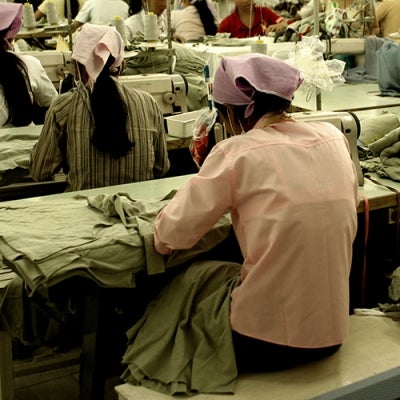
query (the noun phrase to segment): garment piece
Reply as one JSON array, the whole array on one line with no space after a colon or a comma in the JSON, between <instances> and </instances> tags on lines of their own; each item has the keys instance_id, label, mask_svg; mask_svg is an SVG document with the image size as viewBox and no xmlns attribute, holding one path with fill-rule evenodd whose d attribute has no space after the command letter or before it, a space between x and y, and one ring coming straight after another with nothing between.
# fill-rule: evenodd
<instances>
[{"instance_id":1,"label":"garment piece","mask_svg":"<svg viewBox=\"0 0 400 400\"><path fill-rule=\"evenodd\" d=\"M113 17L119 16L123 19L128 18L129 14L129 7L128 3L123 0L86 0L82 7L75 18L75 22L76 21L82 24L89 22L94 24L103 25L110 25Z\"/></svg>"},{"instance_id":2,"label":"garment piece","mask_svg":"<svg viewBox=\"0 0 400 400\"><path fill-rule=\"evenodd\" d=\"M365 42L365 60L364 64L353 68L348 69L343 72L343 76L348 84L349 83L371 82L376 83L377 81L377 50L388 40L383 38L379 38L375 36L368 36L364 38Z\"/></svg>"},{"instance_id":3,"label":"garment piece","mask_svg":"<svg viewBox=\"0 0 400 400\"><path fill-rule=\"evenodd\" d=\"M400 150L400 127L399 127L389 132L381 138L373 142L368 145L368 149L374 154L372 155L379 157L382 165L381 166L384 173L391 179L396 181L400 181L400 156L399 158Z\"/></svg>"},{"instance_id":4,"label":"garment piece","mask_svg":"<svg viewBox=\"0 0 400 400\"><path fill-rule=\"evenodd\" d=\"M231 230L231 222L227 215L223 216L208 234L191 250L176 252L166 260L155 251L153 244L153 228L155 217L176 192L172 191L163 198L150 201L136 200L123 193L100 194L95 196L75 196L71 198L48 197L38 201L22 200L16 207L0 206L0 254L5 263L23 279L26 294L30 295L75 276L82 276L101 286L113 288L132 288L136 286L136 274L141 271L150 275L163 273L167 269L181 266L208 252L230 236ZM0 300L1 323L24 342L30 337L24 331L24 313L21 296L22 286L15 283Z\"/></svg>"},{"instance_id":5,"label":"garment piece","mask_svg":"<svg viewBox=\"0 0 400 400\"><path fill-rule=\"evenodd\" d=\"M386 40L376 53L377 59L377 79L379 88L382 96L387 96L400 97L400 85L398 79L398 72L400 65L400 45L390 40Z\"/></svg>"},{"instance_id":6,"label":"garment piece","mask_svg":"<svg viewBox=\"0 0 400 400\"><path fill-rule=\"evenodd\" d=\"M33 148L31 156L30 172L33 179L37 181L47 180L62 168L67 175L68 186L66 191L71 191L141 181L158 178L164 175L169 170L169 163L163 117L160 108L152 96L148 93L123 86L116 81L121 95L127 107L127 129L129 140L135 144L126 155L118 158L112 158L108 153L104 153L95 148L91 143L93 126L88 87L81 86L59 96L52 104L47 113L43 128L37 144Z\"/></svg>"},{"instance_id":7,"label":"garment piece","mask_svg":"<svg viewBox=\"0 0 400 400\"><path fill-rule=\"evenodd\" d=\"M58 94L53 84L39 60L32 56L25 54L17 54L23 60L26 65L33 95L33 101L38 105L42 107L49 107L52 101L56 98ZM9 116L6 100L1 85L0 86L0 127L11 127L12 125L6 123Z\"/></svg>"},{"instance_id":8,"label":"garment piece","mask_svg":"<svg viewBox=\"0 0 400 400\"><path fill-rule=\"evenodd\" d=\"M388 133L396 128L400 126L400 121L398 115L391 113L387 113L369 118L364 118L360 120L360 134L358 140L363 146L367 146L372 143L381 138Z\"/></svg>"},{"instance_id":9,"label":"garment piece","mask_svg":"<svg viewBox=\"0 0 400 400\"><path fill-rule=\"evenodd\" d=\"M287 120L221 141L210 152L198 174L185 184L157 217L154 232L156 249L164 255L175 249L189 249L206 233L226 210L230 211L233 227L244 258L241 276L242 284L233 291L230 317L232 329L242 334L274 343L296 347L317 348L343 343L348 334L349 293L348 281L352 258L352 245L357 229L357 206L359 202L357 176L350 154L347 141L343 133L328 123L291 121Z\"/></svg>"},{"instance_id":10,"label":"garment piece","mask_svg":"<svg viewBox=\"0 0 400 400\"><path fill-rule=\"evenodd\" d=\"M187 41L196 40L201 38L205 35L205 31L199 14L195 6L190 5L180 10L173 10L171 13L171 26L177 36L184 38Z\"/></svg>"},{"instance_id":11,"label":"garment piece","mask_svg":"<svg viewBox=\"0 0 400 400\"><path fill-rule=\"evenodd\" d=\"M230 33L231 38L244 38L264 35L264 28L270 25L279 23L284 19L271 9L266 7L254 7L254 19L253 26L250 28L242 23L236 8L233 12L221 21L217 31L220 33Z\"/></svg>"},{"instance_id":12,"label":"garment piece","mask_svg":"<svg viewBox=\"0 0 400 400\"><path fill-rule=\"evenodd\" d=\"M147 309L143 317L127 332L128 346L121 363L128 365L121 378L135 385L141 385L167 394L224 393L233 393L237 374L232 338L229 322L230 294L240 281L240 264L230 262L212 261L199 261L192 264L188 269L176 276L160 295Z\"/></svg>"},{"instance_id":13,"label":"garment piece","mask_svg":"<svg viewBox=\"0 0 400 400\"><path fill-rule=\"evenodd\" d=\"M375 12L376 18L379 24L381 36L390 38L390 34L399 32L400 28L400 3L396 0L384 0L375 4Z\"/></svg>"}]
</instances>

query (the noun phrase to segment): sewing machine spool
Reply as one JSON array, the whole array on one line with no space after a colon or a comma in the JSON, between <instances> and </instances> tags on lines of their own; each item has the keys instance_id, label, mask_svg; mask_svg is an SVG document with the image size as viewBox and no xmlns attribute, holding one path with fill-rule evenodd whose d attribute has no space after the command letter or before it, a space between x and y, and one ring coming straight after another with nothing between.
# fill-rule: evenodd
<instances>
[{"instance_id":1,"label":"sewing machine spool","mask_svg":"<svg viewBox=\"0 0 400 400\"><path fill-rule=\"evenodd\" d=\"M158 41L159 39L159 33L157 16L153 13L149 12L149 13L145 15L144 24L144 40L147 41Z\"/></svg>"},{"instance_id":2,"label":"sewing machine spool","mask_svg":"<svg viewBox=\"0 0 400 400\"><path fill-rule=\"evenodd\" d=\"M112 18L111 22L112 24L120 34L122 38L124 43L127 44L126 33L125 24L123 19L119 16L116 16Z\"/></svg>"},{"instance_id":3,"label":"sewing machine spool","mask_svg":"<svg viewBox=\"0 0 400 400\"><path fill-rule=\"evenodd\" d=\"M23 26L27 29L32 29L36 28L36 18L35 20L33 5L29 3L25 3L24 5L23 12Z\"/></svg>"},{"instance_id":4,"label":"sewing machine spool","mask_svg":"<svg viewBox=\"0 0 400 400\"><path fill-rule=\"evenodd\" d=\"M59 21L59 20L55 4L54 3L54 2L49 0L46 4L46 14L47 22L51 25L57 25Z\"/></svg>"},{"instance_id":5,"label":"sewing machine spool","mask_svg":"<svg viewBox=\"0 0 400 400\"><path fill-rule=\"evenodd\" d=\"M266 55L267 55L268 47L267 43L263 43L265 42L262 40L258 40L253 43L251 43L251 52L254 53L260 53Z\"/></svg>"}]
</instances>

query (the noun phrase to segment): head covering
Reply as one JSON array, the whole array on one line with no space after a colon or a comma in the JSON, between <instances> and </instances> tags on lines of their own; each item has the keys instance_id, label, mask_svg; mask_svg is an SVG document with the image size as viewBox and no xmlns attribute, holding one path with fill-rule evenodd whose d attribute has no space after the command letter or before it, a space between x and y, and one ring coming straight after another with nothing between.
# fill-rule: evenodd
<instances>
[{"instance_id":1,"label":"head covering","mask_svg":"<svg viewBox=\"0 0 400 400\"><path fill-rule=\"evenodd\" d=\"M84 66L89 77L88 85L92 91L95 82L105 65L110 55L114 57L115 61L110 67L110 73L122 64L124 55L124 43L122 38L114 26L97 25L85 23L77 37L71 58Z\"/></svg>"},{"instance_id":2,"label":"head covering","mask_svg":"<svg viewBox=\"0 0 400 400\"><path fill-rule=\"evenodd\" d=\"M217 103L239 105L247 105L245 113L245 118L250 116L254 108L253 96L256 91L274 95L291 101L295 91L301 84L303 80L300 76L300 71L296 68L283 61L258 53L250 53L244 55L225 57L222 59L214 75L213 93L214 99Z\"/></svg>"},{"instance_id":3,"label":"head covering","mask_svg":"<svg viewBox=\"0 0 400 400\"><path fill-rule=\"evenodd\" d=\"M16 36L20 29L22 22L23 8L23 4L19 3L0 2L0 31L4 31L7 30L4 36L6 38L12 38Z\"/></svg>"}]
</instances>

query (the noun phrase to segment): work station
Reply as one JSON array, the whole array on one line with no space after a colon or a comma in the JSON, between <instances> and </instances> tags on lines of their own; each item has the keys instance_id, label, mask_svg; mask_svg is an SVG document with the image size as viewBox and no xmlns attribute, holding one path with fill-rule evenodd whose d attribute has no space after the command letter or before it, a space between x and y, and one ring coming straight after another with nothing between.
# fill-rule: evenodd
<instances>
[{"instance_id":1,"label":"work station","mask_svg":"<svg viewBox=\"0 0 400 400\"><path fill-rule=\"evenodd\" d=\"M46 15L36 22L33 4L0 3L0 20L10 20L1 30L4 51L27 61L24 78L31 81L30 101L37 96L32 64L45 76L46 96L38 97L43 114L36 123L13 123L22 117L12 109L20 100L6 100L9 84L0 75L0 99L6 110L0 113L0 355L0 400L60 399L81 400L258 399L397 399L400 392L400 161L400 97L394 84L382 72L390 52L397 50L396 36L383 37L378 34L374 0L338 3L310 1L311 15L297 17L306 2L246 5L244 0L163 2L160 13L155 1L113 0L103 8L130 5L127 19L111 14L107 21L85 19L96 0L86 0L73 17L70 0L65 1L65 16L50 24ZM75 365L73 387L70 392L57 377L31 387L19 387L18 348L30 352L50 346L57 349L46 363L20 359L29 377ZM203 14L214 17L213 24L204 24ZM233 21L243 29L224 30ZM246 20L241 7L255 13ZM203 33L193 40L200 25ZM200 23L189 29L195 19Z\"/></svg>"}]
</instances>

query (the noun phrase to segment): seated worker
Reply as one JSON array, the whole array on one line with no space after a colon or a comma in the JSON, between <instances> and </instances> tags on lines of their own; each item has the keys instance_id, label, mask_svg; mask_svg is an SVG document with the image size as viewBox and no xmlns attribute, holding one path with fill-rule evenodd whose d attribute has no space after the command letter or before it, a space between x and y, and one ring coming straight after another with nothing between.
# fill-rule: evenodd
<instances>
[{"instance_id":1,"label":"seated worker","mask_svg":"<svg viewBox=\"0 0 400 400\"><path fill-rule=\"evenodd\" d=\"M100 25L110 25L111 21L114 17L118 16L124 19L128 17L129 13L128 14L129 7L126 1L122 0L85 0L85 1L82 7L79 11L73 22L73 26L72 30L75 31L85 23L90 23Z\"/></svg>"},{"instance_id":2,"label":"seated worker","mask_svg":"<svg viewBox=\"0 0 400 400\"><path fill-rule=\"evenodd\" d=\"M329 123L296 121L287 112L294 93L302 82L299 71L283 61L259 53L223 58L215 73L214 86L214 99L221 118L231 137L215 144L198 173L183 186L157 216L154 226L155 249L164 256L181 249L190 249L210 230L227 210L230 214L233 228L243 256L239 283L230 294L230 323L238 371L271 370L285 368L326 357L338 350L349 334L349 276L352 260L352 245L357 231L357 206L359 202L357 177L351 157L347 140L341 131Z\"/></svg>"},{"instance_id":3,"label":"seated worker","mask_svg":"<svg viewBox=\"0 0 400 400\"><path fill-rule=\"evenodd\" d=\"M22 21L23 9L23 4L3 2L0 5L0 56L1 60L0 67L0 127L23 126L29 125L33 122L41 124L43 122L44 114L51 103L57 96L57 92L53 84L38 59L32 56L24 54L17 54L13 52L13 39L20 29Z\"/></svg>"},{"instance_id":4,"label":"seated worker","mask_svg":"<svg viewBox=\"0 0 400 400\"><path fill-rule=\"evenodd\" d=\"M167 34L167 28L165 16L165 12L167 5L165 0L149 0L145 2L142 0L130 0L129 5L129 17L125 19L125 25L127 40L130 41L134 39L138 35L144 35L145 16L147 12L151 12L157 16L158 27L161 37L166 38Z\"/></svg>"},{"instance_id":5,"label":"seated worker","mask_svg":"<svg viewBox=\"0 0 400 400\"><path fill-rule=\"evenodd\" d=\"M40 21L43 17L47 17L47 2L51 1L54 3L57 15L58 18L62 20L68 18L68 12L67 3L65 0L44 0L37 8L35 12L35 17L36 21ZM82 6L85 0L70 0L71 13L71 17L73 20L76 16L79 10Z\"/></svg>"},{"instance_id":6,"label":"seated worker","mask_svg":"<svg viewBox=\"0 0 400 400\"><path fill-rule=\"evenodd\" d=\"M202 39L206 35L215 35L218 29L216 24L217 16L216 12L212 4L209 4L207 0L182 0L182 10L173 10L171 13L171 24L175 37L184 42Z\"/></svg>"},{"instance_id":7,"label":"seated worker","mask_svg":"<svg viewBox=\"0 0 400 400\"><path fill-rule=\"evenodd\" d=\"M230 37L235 38L244 38L258 36L268 35L268 33L284 31L287 26L287 20L280 16L271 9L267 7L259 7L254 4L254 0L234 0L236 5L234 11L220 22L218 30L219 33L230 33Z\"/></svg>"},{"instance_id":8,"label":"seated worker","mask_svg":"<svg viewBox=\"0 0 400 400\"><path fill-rule=\"evenodd\" d=\"M186 100L188 111L193 111L201 108L207 106L207 101L208 89L204 77L204 69L205 61L197 55L195 51L176 41L172 41L172 46L175 52L176 60L174 72L183 76L187 84L187 95ZM125 75L131 75L151 73L169 73L170 67L168 56L155 53L152 57L147 55L143 56L139 54L126 60L126 66ZM126 34L128 41L138 38L143 38L144 32L144 26L145 12L142 0L130 0L130 8L131 16L125 20ZM166 0L148 0L148 11L153 13L158 16L158 25L161 37L167 34L164 17L166 8Z\"/></svg>"},{"instance_id":9,"label":"seated worker","mask_svg":"<svg viewBox=\"0 0 400 400\"><path fill-rule=\"evenodd\" d=\"M378 22L380 30L380 36L390 38L390 34L394 33L398 33L400 30L400 3L395 0L385 0L375 3L375 12L376 18Z\"/></svg>"},{"instance_id":10,"label":"seated worker","mask_svg":"<svg viewBox=\"0 0 400 400\"><path fill-rule=\"evenodd\" d=\"M72 54L76 72L77 87L59 95L48 110L41 134L31 154L30 173L34 180L39 181L50 179L54 174L62 169L67 175L68 186L66 190L71 191L154 179L162 176L169 170L169 164L162 112L153 97L148 93L130 88L120 84L117 79L123 67L124 44L121 36L114 27L90 24L85 24L78 35Z\"/></svg>"}]
</instances>

